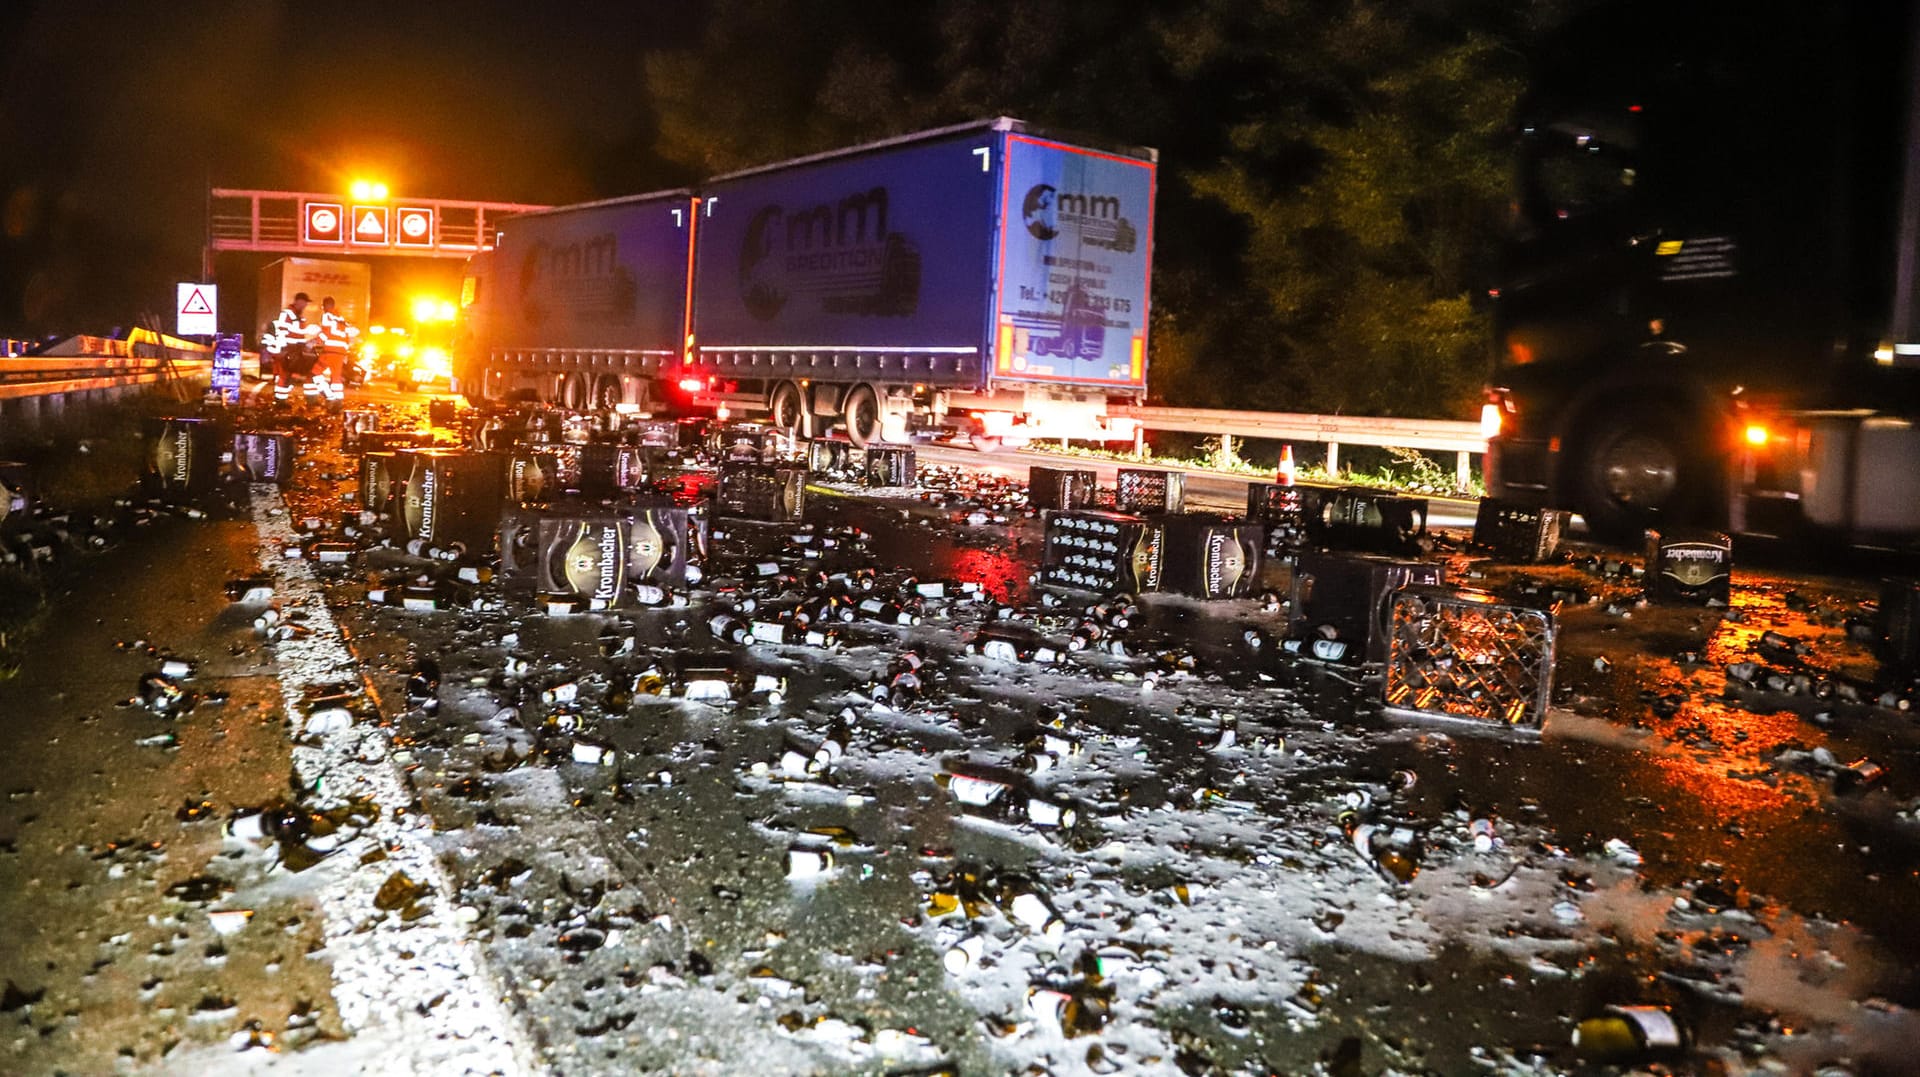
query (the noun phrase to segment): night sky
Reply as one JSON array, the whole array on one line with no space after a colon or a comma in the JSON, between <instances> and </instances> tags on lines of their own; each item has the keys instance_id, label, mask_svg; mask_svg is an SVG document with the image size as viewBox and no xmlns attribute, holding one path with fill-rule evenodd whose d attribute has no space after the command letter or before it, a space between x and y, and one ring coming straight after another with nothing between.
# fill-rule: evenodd
<instances>
[{"instance_id":1,"label":"night sky","mask_svg":"<svg viewBox=\"0 0 1920 1077\"><path fill-rule=\"evenodd\" d=\"M191 0L163 3L8 0L0 12L0 335L106 329L147 309L168 310L171 283L198 276L206 186L342 191L356 175L385 180L396 195L555 203L633 191L684 179L653 160L642 63L648 51L678 45L699 29L699 5L686 3L529 4L523 0L467 0L461 3L288 3L281 0ZM246 281L259 260L223 257L220 277Z\"/></svg>"}]
</instances>

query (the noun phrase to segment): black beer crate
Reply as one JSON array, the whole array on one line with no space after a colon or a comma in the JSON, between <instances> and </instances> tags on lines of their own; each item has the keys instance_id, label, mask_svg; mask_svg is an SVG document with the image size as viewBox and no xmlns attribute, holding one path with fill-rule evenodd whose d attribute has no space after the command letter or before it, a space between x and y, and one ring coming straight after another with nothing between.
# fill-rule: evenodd
<instances>
[{"instance_id":1,"label":"black beer crate","mask_svg":"<svg viewBox=\"0 0 1920 1077\"><path fill-rule=\"evenodd\" d=\"M1515 727L1539 728L1550 703L1557 633L1552 611L1504 601L1485 591L1429 586L1407 586L1392 595L1384 695L1388 706L1415 712Z\"/></svg>"},{"instance_id":2,"label":"black beer crate","mask_svg":"<svg viewBox=\"0 0 1920 1077\"><path fill-rule=\"evenodd\" d=\"M807 442L807 466L810 474L823 475L833 475L845 473L851 469L853 457L852 453L853 447L848 440L834 438L816 438Z\"/></svg>"},{"instance_id":3,"label":"black beer crate","mask_svg":"<svg viewBox=\"0 0 1920 1077\"><path fill-rule=\"evenodd\" d=\"M640 489L645 485L647 470L645 451L637 445L603 442L590 442L579 447L579 471L574 488L587 497L610 497Z\"/></svg>"},{"instance_id":4,"label":"black beer crate","mask_svg":"<svg viewBox=\"0 0 1920 1077\"><path fill-rule=\"evenodd\" d=\"M1184 473L1152 469L1121 468L1117 470L1115 506L1118 512L1146 515L1176 514L1184 511Z\"/></svg>"},{"instance_id":5,"label":"black beer crate","mask_svg":"<svg viewBox=\"0 0 1920 1077\"><path fill-rule=\"evenodd\" d=\"M1260 524L1230 521L1215 514L1189 513L1159 517L1156 522L1164 526L1163 590L1205 599L1227 599L1252 595L1260 572L1265 534Z\"/></svg>"},{"instance_id":6,"label":"black beer crate","mask_svg":"<svg viewBox=\"0 0 1920 1077\"><path fill-rule=\"evenodd\" d=\"M729 461L721 466L715 489L715 512L718 516L770 521L794 521L802 518L805 504L805 469L743 461Z\"/></svg>"},{"instance_id":7,"label":"black beer crate","mask_svg":"<svg viewBox=\"0 0 1920 1077\"><path fill-rule=\"evenodd\" d=\"M1328 489L1287 484L1249 483L1247 495L1247 517L1265 526L1264 556L1271 561L1290 561L1309 544L1307 522L1309 514L1319 510Z\"/></svg>"},{"instance_id":8,"label":"black beer crate","mask_svg":"<svg viewBox=\"0 0 1920 1077\"><path fill-rule=\"evenodd\" d=\"M1878 606L1878 626L1881 638L1882 660L1897 676L1914 677L1920 674L1920 579L1906 578L1893 578L1882 581ZM0 484L4 484L4 477L0 475Z\"/></svg>"},{"instance_id":9,"label":"black beer crate","mask_svg":"<svg viewBox=\"0 0 1920 1077\"><path fill-rule=\"evenodd\" d=\"M33 510L34 504L31 469L24 462L0 461L0 528L12 523L23 522Z\"/></svg>"},{"instance_id":10,"label":"black beer crate","mask_svg":"<svg viewBox=\"0 0 1920 1077\"><path fill-rule=\"evenodd\" d=\"M508 502L521 505L542 504L552 500L561 491L557 458L551 453L524 447L505 454L504 497Z\"/></svg>"},{"instance_id":11,"label":"black beer crate","mask_svg":"<svg viewBox=\"0 0 1920 1077\"><path fill-rule=\"evenodd\" d=\"M397 491L398 537L443 547L458 543L472 550L493 546L503 507L505 467L500 455L459 450L421 449L400 453L395 462L396 473L404 475L404 486Z\"/></svg>"},{"instance_id":12,"label":"black beer crate","mask_svg":"<svg viewBox=\"0 0 1920 1077\"><path fill-rule=\"evenodd\" d=\"M297 453L297 438L292 433L283 431L244 431L234 434L233 452L236 463L251 482L273 483L284 488L292 483Z\"/></svg>"},{"instance_id":13,"label":"black beer crate","mask_svg":"<svg viewBox=\"0 0 1920 1077\"><path fill-rule=\"evenodd\" d=\"M390 516L397 512L397 495L404 476L400 466L400 453L393 450L374 450L361 454L358 469L358 501L364 511Z\"/></svg>"},{"instance_id":14,"label":"black beer crate","mask_svg":"<svg viewBox=\"0 0 1920 1077\"><path fill-rule=\"evenodd\" d=\"M427 415L429 423L435 426L450 427L456 423L458 416L458 408L454 399L431 399L427 405Z\"/></svg>"},{"instance_id":15,"label":"black beer crate","mask_svg":"<svg viewBox=\"0 0 1920 1077\"><path fill-rule=\"evenodd\" d=\"M212 420L186 417L148 419L146 431L146 449L143 481L151 492L166 498L191 498L211 493L218 483L223 458L231 454L232 443Z\"/></svg>"},{"instance_id":16,"label":"black beer crate","mask_svg":"<svg viewBox=\"0 0 1920 1077\"><path fill-rule=\"evenodd\" d=\"M347 409L342 414L342 450L352 451L360 448L360 439L364 434L376 431L378 426L378 414L370 409Z\"/></svg>"},{"instance_id":17,"label":"black beer crate","mask_svg":"<svg viewBox=\"0 0 1920 1077\"><path fill-rule=\"evenodd\" d=\"M1704 530L1666 533L1650 530L1646 532L1646 585L1650 599L1656 603L1701 604L1716 602L1725 606L1730 600L1731 571L1733 564L1731 537L1724 533Z\"/></svg>"},{"instance_id":18,"label":"black beer crate","mask_svg":"<svg viewBox=\"0 0 1920 1077\"><path fill-rule=\"evenodd\" d=\"M1390 605L1394 591L1409 585L1438 585L1443 581L1440 565L1376 555L1304 550L1295 564L1290 593L1288 636L1295 640L1330 637L1345 644L1347 651L1368 662L1384 662L1388 652Z\"/></svg>"},{"instance_id":19,"label":"black beer crate","mask_svg":"<svg viewBox=\"0 0 1920 1077\"><path fill-rule=\"evenodd\" d=\"M898 446L871 446L865 450L864 483L870 487L910 487L914 485L916 472L916 454L914 448Z\"/></svg>"},{"instance_id":20,"label":"black beer crate","mask_svg":"<svg viewBox=\"0 0 1920 1077\"><path fill-rule=\"evenodd\" d=\"M577 596L603 608L626 604L631 587L642 583L675 588L686 584L688 566L696 554L694 532L686 509L669 506L631 506L619 508L517 508L503 515L498 536L502 575L508 582L532 585L539 593Z\"/></svg>"},{"instance_id":21,"label":"black beer crate","mask_svg":"<svg viewBox=\"0 0 1920 1077\"><path fill-rule=\"evenodd\" d=\"M1324 494L1317 512L1309 508L1306 518L1309 540L1317 546L1399 556L1419 553L1426 530L1428 499L1403 496L1366 487L1341 487Z\"/></svg>"},{"instance_id":22,"label":"black beer crate","mask_svg":"<svg viewBox=\"0 0 1920 1077\"><path fill-rule=\"evenodd\" d=\"M1163 588L1165 529L1160 523L1132 515L1092 510L1052 512L1046 516L1040 581L1047 585L1109 594L1154 592Z\"/></svg>"},{"instance_id":23,"label":"black beer crate","mask_svg":"<svg viewBox=\"0 0 1920 1077\"><path fill-rule=\"evenodd\" d=\"M1035 466L1030 469L1028 503L1039 510L1071 511L1084 508L1091 504L1097 487L1097 473L1090 469L1073 469Z\"/></svg>"},{"instance_id":24,"label":"black beer crate","mask_svg":"<svg viewBox=\"0 0 1920 1077\"><path fill-rule=\"evenodd\" d=\"M1570 514L1565 510L1538 507L1485 496L1479 501L1472 544L1489 552L1497 560L1510 563L1535 564L1549 561L1557 555Z\"/></svg>"}]
</instances>

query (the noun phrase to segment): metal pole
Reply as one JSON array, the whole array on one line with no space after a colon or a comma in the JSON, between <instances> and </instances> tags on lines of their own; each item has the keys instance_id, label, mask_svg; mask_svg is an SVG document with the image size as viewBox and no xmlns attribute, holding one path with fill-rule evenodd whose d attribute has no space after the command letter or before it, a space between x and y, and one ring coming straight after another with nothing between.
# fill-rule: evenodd
<instances>
[{"instance_id":1,"label":"metal pole","mask_svg":"<svg viewBox=\"0 0 1920 1077\"><path fill-rule=\"evenodd\" d=\"M1136 424L1135 429L1133 454L1136 459L1145 459L1146 454L1145 427Z\"/></svg>"},{"instance_id":2,"label":"metal pole","mask_svg":"<svg viewBox=\"0 0 1920 1077\"><path fill-rule=\"evenodd\" d=\"M1460 450L1457 455L1456 480L1456 489L1463 490L1468 488L1471 472L1471 453L1466 450Z\"/></svg>"},{"instance_id":3,"label":"metal pole","mask_svg":"<svg viewBox=\"0 0 1920 1077\"><path fill-rule=\"evenodd\" d=\"M1328 442L1326 447L1325 464L1325 469L1330 479L1337 476L1339 468L1339 444L1335 442Z\"/></svg>"},{"instance_id":4,"label":"metal pole","mask_svg":"<svg viewBox=\"0 0 1920 1077\"><path fill-rule=\"evenodd\" d=\"M1234 456L1234 445L1233 436L1229 434L1222 434L1220 438L1220 445L1215 464L1218 469L1225 470L1231 467Z\"/></svg>"}]
</instances>

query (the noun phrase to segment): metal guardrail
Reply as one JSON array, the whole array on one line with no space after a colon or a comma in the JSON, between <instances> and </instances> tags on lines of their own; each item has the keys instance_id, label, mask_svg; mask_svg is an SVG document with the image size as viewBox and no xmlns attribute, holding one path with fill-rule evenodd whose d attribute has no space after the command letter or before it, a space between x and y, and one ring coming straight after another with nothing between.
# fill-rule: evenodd
<instances>
[{"instance_id":1,"label":"metal guardrail","mask_svg":"<svg viewBox=\"0 0 1920 1077\"><path fill-rule=\"evenodd\" d=\"M1456 453L1456 480L1465 487L1471 475L1471 455L1485 453L1488 442L1477 422L1452 420L1381 418L1336 415L1139 406L1118 406L1108 409L1111 417L1132 419L1144 429L1217 435L1223 439L1222 450L1231 453L1233 437L1319 443L1327 446L1326 466L1329 473L1338 469L1339 445L1348 444Z\"/></svg>"}]
</instances>

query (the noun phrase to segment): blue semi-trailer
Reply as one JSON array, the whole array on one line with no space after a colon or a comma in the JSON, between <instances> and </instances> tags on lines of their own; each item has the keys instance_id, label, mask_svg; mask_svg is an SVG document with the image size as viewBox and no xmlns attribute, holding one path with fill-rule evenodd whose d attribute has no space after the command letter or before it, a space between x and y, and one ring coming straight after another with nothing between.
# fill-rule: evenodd
<instances>
[{"instance_id":1,"label":"blue semi-trailer","mask_svg":"<svg viewBox=\"0 0 1920 1077\"><path fill-rule=\"evenodd\" d=\"M1097 147L1044 134L1017 120L998 117L720 176L693 190L524 215L507 223L499 247L473 260L465 293L469 389L491 395L525 388L570 406L683 404L767 414L775 425L807 435L842 427L857 444L935 434L963 436L984 449L1041 438L1130 440L1132 424L1107 415L1110 402L1138 402L1145 394L1156 156L1152 150ZM544 279L602 295L623 270L659 295L661 317L625 323L531 316L524 309ZM684 316L669 335L670 309ZM656 263L645 275L632 261Z\"/></svg>"}]
</instances>

